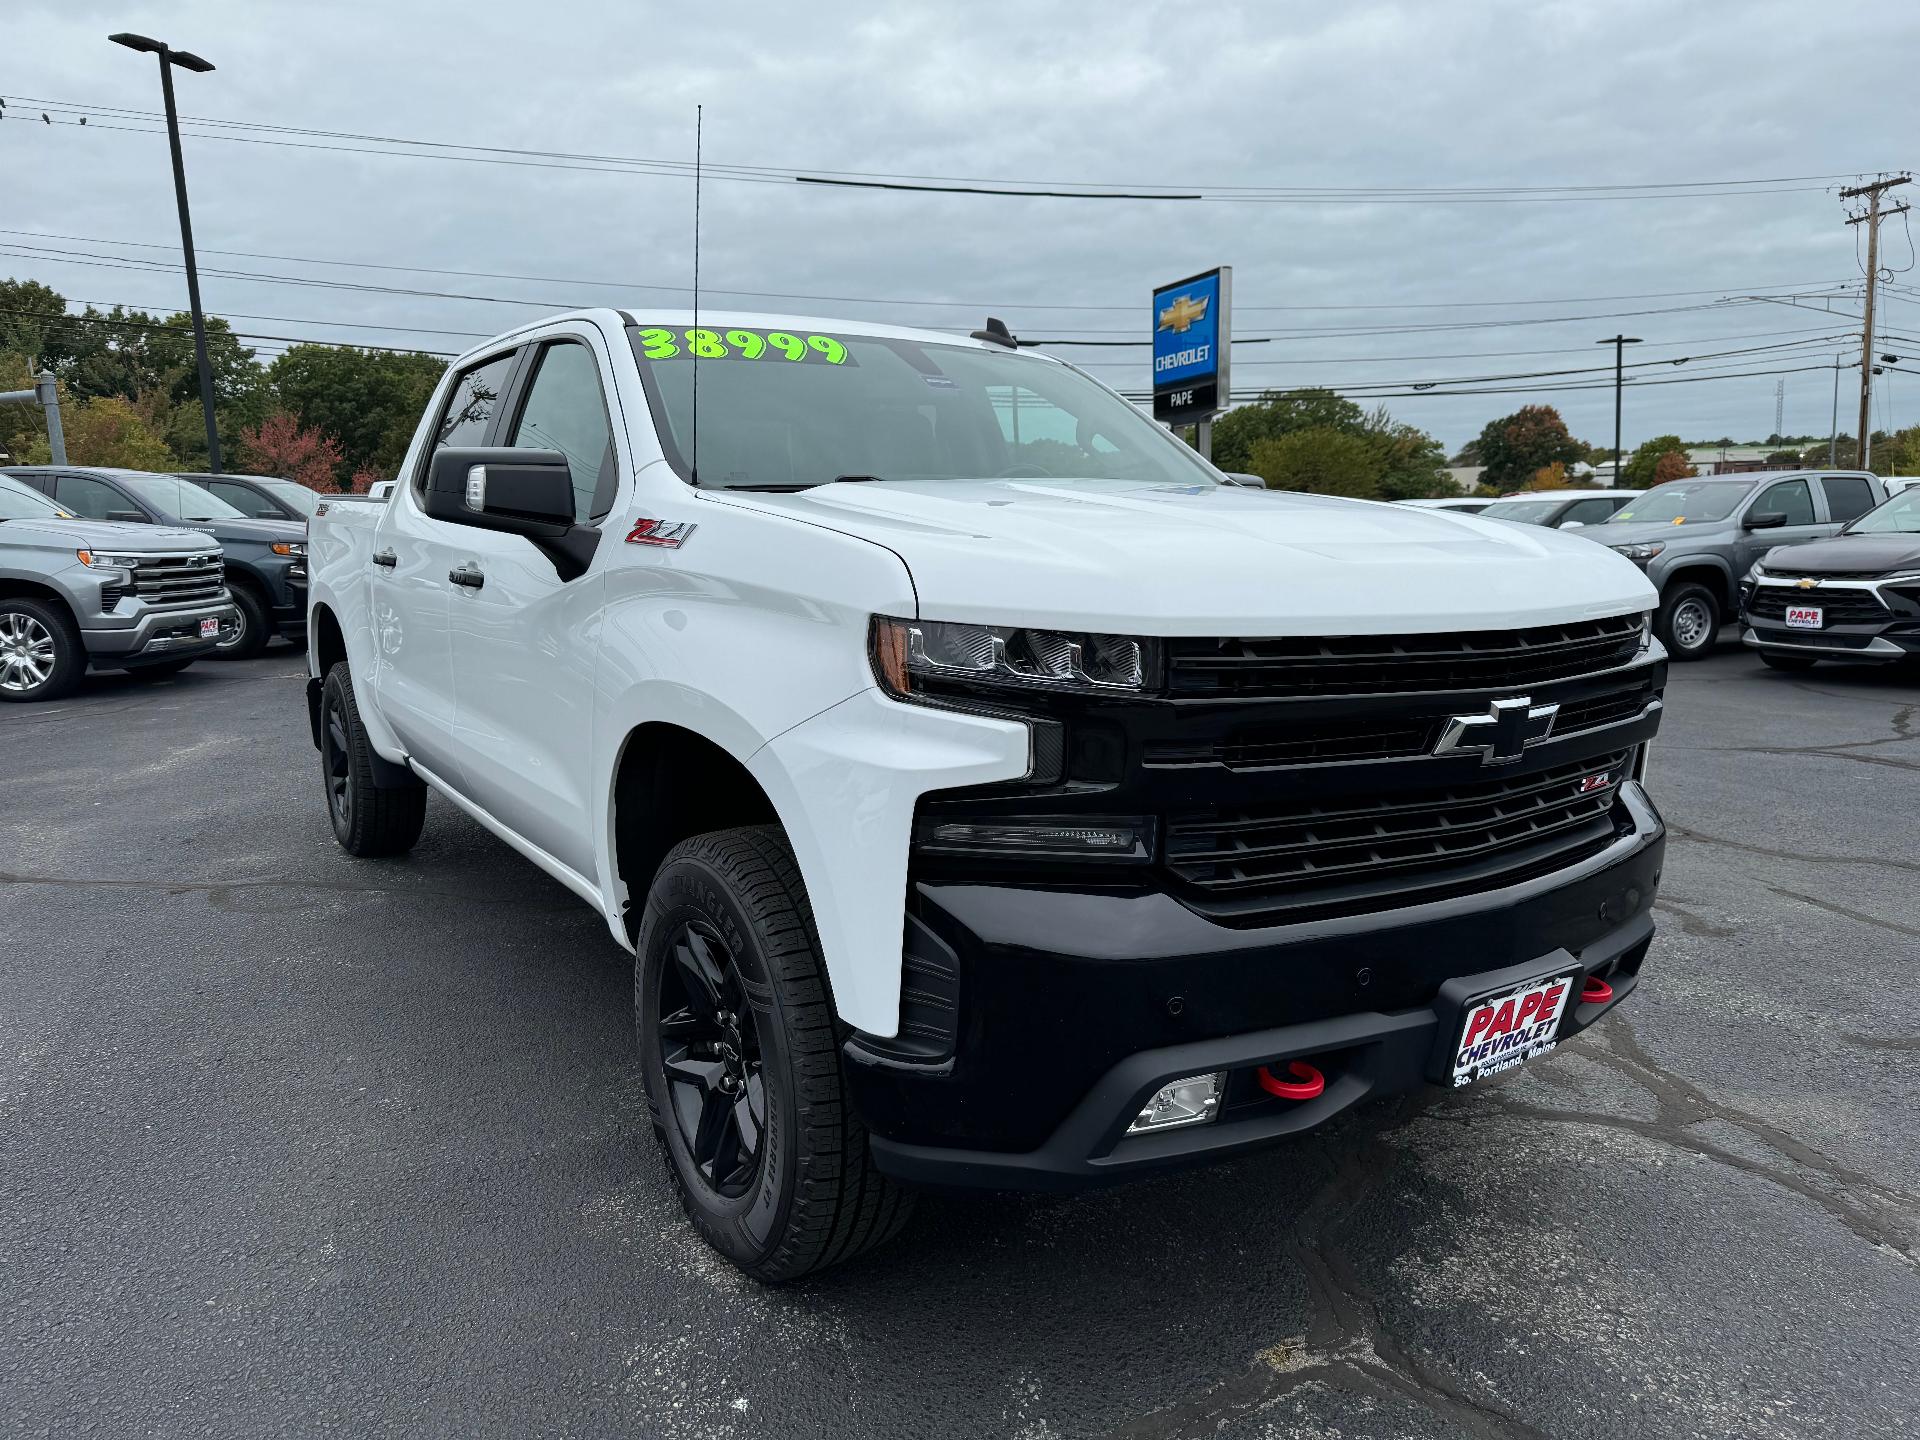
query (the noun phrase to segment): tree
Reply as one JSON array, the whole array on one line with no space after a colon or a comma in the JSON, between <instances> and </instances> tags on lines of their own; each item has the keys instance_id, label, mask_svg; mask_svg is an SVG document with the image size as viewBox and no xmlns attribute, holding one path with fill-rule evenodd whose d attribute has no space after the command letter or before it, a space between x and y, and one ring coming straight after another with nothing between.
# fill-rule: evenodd
<instances>
[{"instance_id":1,"label":"tree","mask_svg":"<svg viewBox=\"0 0 1920 1440\"><path fill-rule=\"evenodd\" d=\"M1800 464L1800 455L1798 451L1784 449L1771 451L1765 458L1765 463L1772 464Z\"/></svg>"},{"instance_id":2,"label":"tree","mask_svg":"<svg viewBox=\"0 0 1920 1440\"><path fill-rule=\"evenodd\" d=\"M74 464L164 471L175 468L175 459L165 443L130 402L115 395L67 404L63 396L62 419L68 460ZM25 464L51 464L50 442L42 434L26 446Z\"/></svg>"},{"instance_id":3,"label":"tree","mask_svg":"<svg viewBox=\"0 0 1920 1440\"><path fill-rule=\"evenodd\" d=\"M1447 471L1445 452L1438 440L1412 425L1394 421L1383 405L1366 416L1361 435L1372 445L1380 466L1376 481L1377 498L1392 500L1447 497L1459 493Z\"/></svg>"},{"instance_id":4,"label":"tree","mask_svg":"<svg viewBox=\"0 0 1920 1440\"><path fill-rule=\"evenodd\" d=\"M1249 471L1255 444L1309 428L1325 428L1358 434L1366 425L1367 416L1357 404L1326 390L1304 390L1287 392L1269 391L1254 402L1237 407L1215 421L1213 432L1213 463L1225 470Z\"/></svg>"},{"instance_id":5,"label":"tree","mask_svg":"<svg viewBox=\"0 0 1920 1440\"><path fill-rule=\"evenodd\" d=\"M290 348L269 366L266 379L278 403L305 427L336 438L345 463L355 469L369 465L389 476L398 468L434 387L446 366L433 356L362 350L354 347L306 344Z\"/></svg>"},{"instance_id":6,"label":"tree","mask_svg":"<svg viewBox=\"0 0 1920 1440\"><path fill-rule=\"evenodd\" d=\"M1679 479L1695 477L1698 473L1682 452L1668 451L1657 458L1651 478L1651 483L1656 485Z\"/></svg>"},{"instance_id":7,"label":"tree","mask_svg":"<svg viewBox=\"0 0 1920 1440\"><path fill-rule=\"evenodd\" d=\"M1663 435L1651 438L1635 448L1622 467L1622 477L1615 483L1625 488L1643 489L1653 484L1663 483L1665 479L1684 478L1695 473L1686 456L1684 443L1677 435ZM1663 467L1672 474L1659 475ZM1669 456L1676 457L1677 463L1667 460Z\"/></svg>"},{"instance_id":8,"label":"tree","mask_svg":"<svg viewBox=\"0 0 1920 1440\"><path fill-rule=\"evenodd\" d=\"M1555 463L1571 464L1584 458L1588 447L1571 436L1560 414L1551 406L1531 405L1487 424L1479 439L1480 452L1486 469L1481 482L1498 490L1511 490L1524 484L1537 470Z\"/></svg>"},{"instance_id":9,"label":"tree","mask_svg":"<svg viewBox=\"0 0 1920 1440\"><path fill-rule=\"evenodd\" d=\"M1871 469L1880 476L1920 474L1920 426L1911 426L1875 441L1871 458Z\"/></svg>"},{"instance_id":10,"label":"tree","mask_svg":"<svg viewBox=\"0 0 1920 1440\"><path fill-rule=\"evenodd\" d=\"M1380 462L1376 449L1361 437L1328 427L1315 427L1257 441L1249 462L1253 473L1259 474L1271 489L1365 498L1377 496Z\"/></svg>"},{"instance_id":11,"label":"tree","mask_svg":"<svg viewBox=\"0 0 1920 1440\"><path fill-rule=\"evenodd\" d=\"M1483 465L1480 442L1477 438L1466 443L1450 460L1449 464L1456 467L1473 468Z\"/></svg>"},{"instance_id":12,"label":"tree","mask_svg":"<svg viewBox=\"0 0 1920 1440\"><path fill-rule=\"evenodd\" d=\"M1567 488L1566 468L1563 462L1557 461L1536 471L1522 488L1528 491L1547 491Z\"/></svg>"},{"instance_id":13,"label":"tree","mask_svg":"<svg viewBox=\"0 0 1920 1440\"><path fill-rule=\"evenodd\" d=\"M17 354L32 362L54 368L67 357L64 346L72 326L65 322L66 300L57 292L35 280L0 280L0 350Z\"/></svg>"},{"instance_id":14,"label":"tree","mask_svg":"<svg viewBox=\"0 0 1920 1440\"><path fill-rule=\"evenodd\" d=\"M331 437L313 429L302 427L292 415L279 410L240 434L240 457L257 473L285 477L315 490L330 491L338 489L337 478L342 459L339 445Z\"/></svg>"}]
</instances>

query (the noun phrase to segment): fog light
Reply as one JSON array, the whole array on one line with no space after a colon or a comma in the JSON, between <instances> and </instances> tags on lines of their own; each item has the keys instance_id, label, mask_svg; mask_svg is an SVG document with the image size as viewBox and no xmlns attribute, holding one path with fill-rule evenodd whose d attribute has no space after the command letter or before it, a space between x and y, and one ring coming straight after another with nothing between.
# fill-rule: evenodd
<instances>
[{"instance_id":1,"label":"fog light","mask_svg":"<svg viewBox=\"0 0 1920 1440\"><path fill-rule=\"evenodd\" d=\"M1001 820L923 820L915 826L915 845L925 851L960 854L1070 858L1094 858L1143 861L1152 857L1153 821L1144 817L1102 818L1088 820L1028 818Z\"/></svg>"},{"instance_id":2,"label":"fog light","mask_svg":"<svg viewBox=\"0 0 1920 1440\"><path fill-rule=\"evenodd\" d=\"M1128 1127L1127 1135L1168 1129L1211 1121L1217 1114L1226 1072L1214 1072L1181 1079L1162 1087Z\"/></svg>"}]
</instances>

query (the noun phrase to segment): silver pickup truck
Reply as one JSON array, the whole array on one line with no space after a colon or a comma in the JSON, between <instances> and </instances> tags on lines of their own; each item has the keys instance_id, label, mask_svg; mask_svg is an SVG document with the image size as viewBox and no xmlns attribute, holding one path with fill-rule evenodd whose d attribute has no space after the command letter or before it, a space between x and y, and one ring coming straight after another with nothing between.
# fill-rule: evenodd
<instances>
[{"instance_id":1,"label":"silver pickup truck","mask_svg":"<svg viewBox=\"0 0 1920 1440\"><path fill-rule=\"evenodd\" d=\"M213 650L237 622L237 612L225 586L221 551L202 533L161 527L79 519L29 487L0 475L0 702L51 700L71 691L87 668L120 669L147 676L172 675Z\"/></svg>"}]
</instances>

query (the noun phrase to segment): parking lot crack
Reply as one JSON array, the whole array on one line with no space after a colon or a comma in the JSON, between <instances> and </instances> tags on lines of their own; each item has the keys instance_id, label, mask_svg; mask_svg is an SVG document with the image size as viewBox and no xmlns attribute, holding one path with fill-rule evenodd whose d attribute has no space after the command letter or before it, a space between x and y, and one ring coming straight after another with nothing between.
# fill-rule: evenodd
<instances>
[{"instance_id":1,"label":"parking lot crack","mask_svg":"<svg viewBox=\"0 0 1920 1440\"><path fill-rule=\"evenodd\" d=\"M1616 1016L1607 1030L1609 1045L1583 1047L1582 1053L1636 1083L1654 1098L1659 1108L1653 1120L1531 1104L1501 1087L1491 1097L1510 1113L1532 1120L1615 1129L1679 1149L1769 1182L1812 1202L1857 1236L1914 1271L1920 1271L1920 1234L1912 1223L1920 1198L1896 1191L1843 1164L1778 1125L1712 1098L1697 1086L1658 1064L1647 1054L1623 1018ZM1707 1121L1718 1121L1741 1129L1783 1157L1789 1165L1769 1164L1715 1143L1694 1129Z\"/></svg>"},{"instance_id":2,"label":"parking lot crack","mask_svg":"<svg viewBox=\"0 0 1920 1440\"><path fill-rule=\"evenodd\" d=\"M1836 903L1776 886L1767 886L1773 893L1853 921L1915 938L1920 938L1920 928L1854 910Z\"/></svg>"},{"instance_id":3,"label":"parking lot crack","mask_svg":"<svg viewBox=\"0 0 1920 1440\"><path fill-rule=\"evenodd\" d=\"M1668 833L1670 837L1699 844L1733 850L1788 862L1813 865L1842 865L1889 869L1907 873L1920 874L1920 862L1894 859L1882 856L1840 855L1823 855L1770 848L1669 824Z\"/></svg>"}]
</instances>

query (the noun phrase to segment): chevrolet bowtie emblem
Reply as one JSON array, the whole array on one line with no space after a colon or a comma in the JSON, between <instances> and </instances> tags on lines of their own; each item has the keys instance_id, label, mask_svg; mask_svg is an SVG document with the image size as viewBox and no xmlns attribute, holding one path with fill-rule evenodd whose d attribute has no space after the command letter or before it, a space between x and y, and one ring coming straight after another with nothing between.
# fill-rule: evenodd
<instances>
[{"instance_id":1,"label":"chevrolet bowtie emblem","mask_svg":"<svg viewBox=\"0 0 1920 1440\"><path fill-rule=\"evenodd\" d=\"M1518 762L1527 747L1545 741L1551 733L1559 706L1555 703L1535 705L1525 696L1493 701L1485 713L1449 717L1433 750L1434 755L1479 752L1486 766Z\"/></svg>"},{"instance_id":2,"label":"chevrolet bowtie emblem","mask_svg":"<svg viewBox=\"0 0 1920 1440\"><path fill-rule=\"evenodd\" d=\"M1209 307L1211 297L1204 297L1196 301L1189 295L1183 294L1160 312L1158 326L1159 330L1170 330L1176 332L1186 332L1194 324L1205 318Z\"/></svg>"},{"instance_id":3,"label":"chevrolet bowtie emblem","mask_svg":"<svg viewBox=\"0 0 1920 1440\"><path fill-rule=\"evenodd\" d=\"M1796 582L1796 588L1803 590L1809 590L1818 587L1821 583L1818 579L1810 578L1804 578Z\"/></svg>"}]
</instances>

